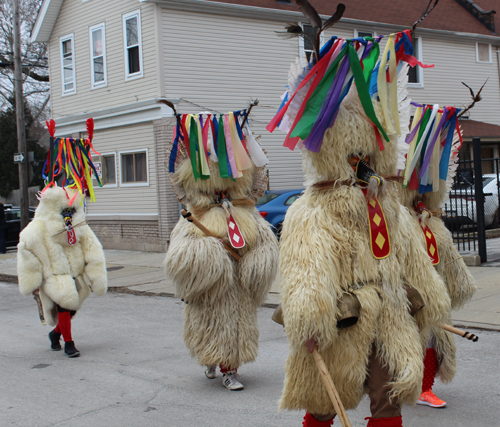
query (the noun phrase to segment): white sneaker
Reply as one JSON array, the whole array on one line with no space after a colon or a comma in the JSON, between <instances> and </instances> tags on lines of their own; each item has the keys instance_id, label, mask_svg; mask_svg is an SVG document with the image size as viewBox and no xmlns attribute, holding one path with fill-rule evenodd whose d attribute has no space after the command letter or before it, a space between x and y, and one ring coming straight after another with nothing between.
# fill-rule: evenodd
<instances>
[{"instance_id":1,"label":"white sneaker","mask_svg":"<svg viewBox=\"0 0 500 427\"><path fill-rule=\"evenodd\" d=\"M223 374L223 378L222 382L224 386L228 389L233 391L242 390L244 389L244 387L239 381L239 375L233 370L234 371L229 371Z\"/></svg>"},{"instance_id":2,"label":"white sneaker","mask_svg":"<svg viewBox=\"0 0 500 427\"><path fill-rule=\"evenodd\" d=\"M216 378L216 365L211 366L207 365L205 369L205 374L207 378L212 379Z\"/></svg>"}]
</instances>

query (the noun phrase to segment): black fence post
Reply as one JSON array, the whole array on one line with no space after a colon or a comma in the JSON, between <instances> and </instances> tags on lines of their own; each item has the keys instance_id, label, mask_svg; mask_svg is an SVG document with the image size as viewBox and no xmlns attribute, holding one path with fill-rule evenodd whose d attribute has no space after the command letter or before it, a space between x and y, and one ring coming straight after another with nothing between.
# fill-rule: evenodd
<instances>
[{"instance_id":1,"label":"black fence post","mask_svg":"<svg viewBox=\"0 0 500 427\"><path fill-rule=\"evenodd\" d=\"M483 189L482 170L481 151L480 138L473 138L472 142L473 144L474 168L474 188L477 222L478 244L478 252L482 263L487 262L486 238L485 227L484 198Z\"/></svg>"}]
</instances>

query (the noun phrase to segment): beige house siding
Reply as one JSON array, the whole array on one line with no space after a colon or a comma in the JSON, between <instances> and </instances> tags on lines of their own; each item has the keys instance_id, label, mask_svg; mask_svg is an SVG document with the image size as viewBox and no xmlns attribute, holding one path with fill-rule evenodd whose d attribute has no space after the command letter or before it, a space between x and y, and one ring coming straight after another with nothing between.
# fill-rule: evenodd
<instances>
[{"instance_id":1,"label":"beige house siding","mask_svg":"<svg viewBox=\"0 0 500 427\"><path fill-rule=\"evenodd\" d=\"M476 93L488 78L486 85L482 92L482 99L470 112L470 119L493 124L500 125L500 87L498 63L495 50L499 50L496 46L492 46L492 63L476 63L476 43L474 39L439 37L423 34L422 41L423 59L425 63L436 64L434 68L424 69L424 87L420 89L410 89L409 93L412 99L418 102L436 103L464 108L470 104L471 98L469 91L461 82L467 83Z\"/></svg>"},{"instance_id":2,"label":"beige house siding","mask_svg":"<svg viewBox=\"0 0 500 427\"><path fill-rule=\"evenodd\" d=\"M105 154L116 153L117 186L111 186L95 187L96 202L88 204L88 215L109 215L111 220L114 215L125 215L129 214L140 215L158 215L157 197L156 162L153 128L152 122L148 123L95 131L93 144L97 152ZM120 186L120 179L121 170L119 152L148 149L148 162L149 186Z\"/></svg>"},{"instance_id":3,"label":"beige house siding","mask_svg":"<svg viewBox=\"0 0 500 427\"><path fill-rule=\"evenodd\" d=\"M157 75L157 43L155 29L155 4L140 3L136 0L83 1L64 1L49 42L51 78L51 95L52 115L55 120L60 117L81 113L85 111L94 111L153 98L159 96L160 90ZM143 77L125 82L124 44L122 15L137 10L141 10ZM89 27L105 22L107 78L107 86L92 90ZM60 38L70 34L74 34L76 69L76 84L77 94L62 96Z\"/></svg>"},{"instance_id":4,"label":"beige house siding","mask_svg":"<svg viewBox=\"0 0 500 427\"><path fill-rule=\"evenodd\" d=\"M283 23L201 13L178 11L163 8L163 36L166 97L171 98L181 98L178 108L180 113L194 113L210 110L220 113L247 108L250 100L257 98L260 102L259 107L253 109L250 118L250 124L255 134L263 136L260 141L268 152L271 188L290 188L301 187L303 181L300 152L293 152L282 147L285 134L277 130L272 135L264 128L274 115L280 103L280 97L286 88L289 65L299 53L297 41L286 41L277 37L274 31L283 27Z\"/></svg>"}]
</instances>

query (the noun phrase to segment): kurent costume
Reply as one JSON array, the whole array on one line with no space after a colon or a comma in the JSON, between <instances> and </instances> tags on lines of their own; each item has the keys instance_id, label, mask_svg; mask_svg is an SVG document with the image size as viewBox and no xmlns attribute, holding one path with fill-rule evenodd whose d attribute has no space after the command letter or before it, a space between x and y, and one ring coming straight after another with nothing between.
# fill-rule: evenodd
<instances>
[{"instance_id":1,"label":"kurent costume","mask_svg":"<svg viewBox=\"0 0 500 427\"><path fill-rule=\"evenodd\" d=\"M192 355L200 365L207 365L206 374L208 378L215 378L217 364L223 374L223 384L230 390L243 389L236 372L241 365L255 360L258 349L257 309L265 299L276 273L279 253L277 241L269 225L253 206L265 190L267 180L264 169L267 158L253 136L247 123L242 130L239 117L246 113L238 111L216 117L209 115L180 115L170 154L171 181L179 200L191 214L187 219L181 217L173 231L165 260L166 274L175 282L177 294L185 303L183 338ZM194 217L216 237L210 237L188 220ZM222 242L232 250L239 262L225 249Z\"/></svg>"},{"instance_id":2,"label":"kurent costume","mask_svg":"<svg viewBox=\"0 0 500 427\"><path fill-rule=\"evenodd\" d=\"M453 107L434 105L417 105L408 141L410 148L404 174L403 186L399 187L401 203L408 208L415 225L421 229L420 239L437 271L444 281L451 300L451 309L456 310L463 306L473 295L476 289L475 282L454 244L453 239L440 217L441 210L447 201L457 167L458 153L462 143L457 117L460 110ZM453 335L439 327L433 326L430 337L424 336L427 347L424 362L424 375L422 393L417 403L434 407L443 407L447 404L432 393L432 388L436 374L445 383L451 382L456 372L456 349ZM446 324L452 323L449 311L445 319Z\"/></svg>"},{"instance_id":3,"label":"kurent costume","mask_svg":"<svg viewBox=\"0 0 500 427\"><path fill-rule=\"evenodd\" d=\"M65 354L71 358L81 354L75 347L71 332L71 319L79 309L92 290L99 297L107 292L107 276L105 259L102 246L86 222L82 201L82 193L89 191L93 199L90 171L93 166L89 154L91 131L88 140L77 140L66 138L52 140L48 160L44 168L47 172L48 184L39 196L40 203L36 210L34 218L21 233L18 248L17 266L20 292L24 295L34 294L39 304L41 321L55 327L49 334L52 350L61 350L60 338L62 334L65 344ZM63 177L63 182L74 181L74 186L58 187L54 182L54 177L60 173ZM52 120L48 127L53 136L54 124Z\"/></svg>"},{"instance_id":4,"label":"kurent costume","mask_svg":"<svg viewBox=\"0 0 500 427\"><path fill-rule=\"evenodd\" d=\"M307 410L304 426L330 426L335 413L312 357L304 343L313 339L327 366L346 409L356 408L364 392L369 393L371 414L368 427L402 426L401 404L415 402L420 395L423 369L423 350L419 333L435 325L450 308L450 301L443 283L422 246L408 210L400 205L396 189L397 171L403 167L407 148L404 138L409 119L409 102L406 91L407 67L402 61L415 63L409 31L388 36L386 50L379 59L379 38L348 40L333 38L322 48L319 61L304 70L299 64L292 65L289 76L289 88L282 107L268 127L271 132L278 126L288 132L284 145L290 148L301 147L307 181L304 195L289 208L284 222L280 250L281 293L284 324L290 347L285 369L286 374L280 409ZM360 302L359 321L346 329L339 321L340 303L346 294L354 295ZM411 317L407 293L416 290L422 297L426 306Z\"/></svg>"}]
</instances>

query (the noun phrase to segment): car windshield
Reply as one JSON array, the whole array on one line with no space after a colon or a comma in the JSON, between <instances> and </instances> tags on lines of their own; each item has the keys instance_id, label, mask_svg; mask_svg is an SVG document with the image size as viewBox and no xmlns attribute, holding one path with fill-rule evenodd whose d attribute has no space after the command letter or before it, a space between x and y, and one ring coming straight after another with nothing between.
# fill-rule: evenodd
<instances>
[{"instance_id":1,"label":"car windshield","mask_svg":"<svg viewBox=\"0 0 500 427\"><path fill-rule=\"evenodd\" d=\"M279 194L271 193L267 193L269 194L266 194L262 197L257 200L256 205L263 205L273 200L279 196Z\"/></svg>"}]
</instances>

